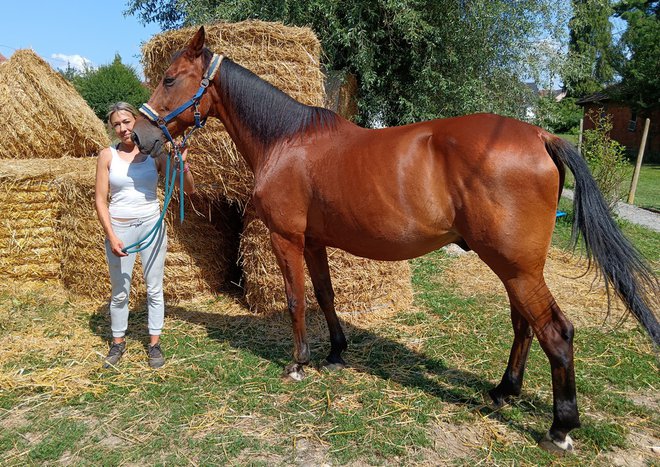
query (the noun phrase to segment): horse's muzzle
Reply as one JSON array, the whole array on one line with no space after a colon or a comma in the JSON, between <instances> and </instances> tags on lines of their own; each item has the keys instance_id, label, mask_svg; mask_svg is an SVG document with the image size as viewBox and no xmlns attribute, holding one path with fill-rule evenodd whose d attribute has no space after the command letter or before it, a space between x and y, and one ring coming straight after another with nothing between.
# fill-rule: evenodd
<instances>
[{"instance_id":1,"label":"horse's muzzle","mask_svg":"<svg viewBox=\"0 0 660 467\"><path fill-rule=\"evenodd\" d=\"M136 145L139 147L140 147L140 143L139 138L137 134L138 133L132 132L131 137L131 138L135 145Z\"/></svg>"},{"instance_id":2,"label":"horse's muzzle","mask_svg":"<svg viewBox=\"0 0 660 467\"><path fill-rule=\"evenodd\" d=\"M160 155L159 151L161 151L164 145L162 131L151 123L142 118L139 118L134 127L131 136L132 141L136 144L142 153L151 155L155 157Z\"/></svg>"}]
</instances>

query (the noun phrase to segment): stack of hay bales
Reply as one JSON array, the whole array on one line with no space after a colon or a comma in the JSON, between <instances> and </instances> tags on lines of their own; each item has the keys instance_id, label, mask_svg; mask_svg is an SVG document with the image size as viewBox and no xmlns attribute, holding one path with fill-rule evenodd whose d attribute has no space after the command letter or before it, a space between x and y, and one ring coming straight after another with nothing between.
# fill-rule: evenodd
<instances>
[{"instance_id":1,"label":"stack of hay bales","mask_svg":"<svg viewBox=\"0 0 660 467\"><path fill-rule=\"evenodd\" d=\"M52 186L60 177L88 169L81 160L70 159L71 156L91 156L110 143L104 126L74 87L31 50L17 50L0 68L0 127L6 130L0 140L0 200L4 213L0 229L0 270L6 280L58 281L61 277L61 255L58 223L61 210L57 192Z\"/></svg>"},{"instance_id":2,"label":"stack of hay bales","mask_svg":"<svg viewBox=\"0 0 660 467\"><path fill-rule=\"evenodd\" d=\"M15 131L7 132L0 141L0 202L5 213L0 224L0 272L5 280L24 281L52 281L62 283L71 293L97 300L109 298L110 288L104 249L104 233L97 219L94 207L94 193L96 158L91 156L110 144L105 126L73 87L32 51L22 50L16 52L0 69L0 124ZM170 299L190 298L199 294L216 292L225 279L227 268L223 246L224 235L206 218L188 211L187 221L182 225L170 214L166 219L170 238L165 270L166 296ZM144 297L145 288L140 274L136 274L133 297Z\"/></svg>"},{"instance_id":3,"label":"stack of hay bales","mask_svg":"<svg viewBox=\"0 0 660 467\"><path fill-rule=\"evenodd\" d=\"M253 176L242 157L219 121L210 119L205 129L198 131L191 139L190 156L201 191L207 199L224 199L245 209L239 255L242 263L246 301L253 310L266 313L285 308L286 304L282 278L273 255L266 227L255 215L249 206L253 185ZM280 24L249 21L235 24L218 23L205 26L207 46L216 53L222 54L250 70L304 104L322 106L324 101L324 84L319 62L321 50L319 41L310 29L284 26ZM409 266L407 262L378 262L355 257L340 250L329 249L328 253L336 297L337 311L367 310L386 306L401 309L410 305L412 298ZM146 78L154 86L160 81L174 53L183 48L198 28L192 27L157 35L142 47ZM311 285L308 280L306 301L311 304L316 304Z\"/></svg>"}]
</instances>

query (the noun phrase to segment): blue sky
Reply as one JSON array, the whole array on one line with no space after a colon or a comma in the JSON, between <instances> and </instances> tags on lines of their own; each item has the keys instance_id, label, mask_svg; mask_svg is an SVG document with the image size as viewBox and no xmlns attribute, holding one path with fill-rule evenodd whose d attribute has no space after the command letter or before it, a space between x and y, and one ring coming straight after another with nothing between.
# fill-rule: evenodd
<instances>
[{"instance_id":1,"label":"blue sky","mask_svg":"<svg viewBox=\"0 0 660 467\"><path fill-rule=\"evenodd\" d=\"M26 1L3 1L0 7L0 53L8 58L18 49L30 48L56 68L65 69L68 63L75 67L81 67L85 59L93 68L111 63L118 52L121 57L122 63L133 66L142 78L142 67L140 63L141 45L160 32L160 28L154 24L143 26L134 16L124 17L123 12L126 8L126 0L66 0L62 1L44 0Z\"/></svg>"}]
</instances>

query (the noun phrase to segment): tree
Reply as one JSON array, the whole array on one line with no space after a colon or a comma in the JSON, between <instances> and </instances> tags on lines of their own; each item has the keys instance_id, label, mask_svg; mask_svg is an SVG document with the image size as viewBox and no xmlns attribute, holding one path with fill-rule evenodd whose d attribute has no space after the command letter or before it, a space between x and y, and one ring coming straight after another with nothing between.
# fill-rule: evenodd
<instances>
[{"instance_id":1,"label":"tree","mask_svg":"<svg viewBox=\"0 0 660 467\"><path fill-rule=\"evenodd\" d=\"M619 69L622 79L621 90L624 98L636 106L642 108L660 105L660 73L658 67L660 60L660 1L622 0L615 7L616 14L627 22L628 27L622 35L619 43L622 59Z\"/></svg>"},{"instance_id":2,"label":"tree","mask_svg":"<svg viewBox=\"0 0 660 467\"><path fill-rule=\"evenodd\" d=\"M524 0L513 2L501 0L243 0L129 0L127 14L137 15L144 22L158 22L163 28L198 24L215 20L238 21L249 19L280 21L286 24L311 27L322 42L324 64L328 69L352 72L358 78L360 123L369 125L377 122L390 125L480 111L489 111L522 117L527 89L521 79L534 71L535 63L530 58L530 41L554 24L550 21L557 10L557 3L549 0Z\"/></svg>"},{"instance_id":3,"label":"tree","mask_svg":"<svg viewBox=\"0 0 660 467\"><path fill-rule=\"evenodd\" d=\"M81 95L94 111L99 118L106 121L108 108L112 104L119 101L124 101L138 107L149 99L150 92L141 82L133 68L121 63L121 57L117 54L111 64L102 66L97 69L88 70L81 75L74 77L73 84Z\"/></svg>"},{"instance_id":4,"label":"tree","mask_svg":"<svg viewBox=\"0 0 660 467\"><path fill-rule=\"evenodd\" d=\"M73 82L75 78L79 76L81 73L68 62L67 63L67 67L64 69L58 69L57 71L66 79L71 82Z\"/></svg>"},{"instance_id":5,"label":"tree","mask_svg":"<svg viewBox=\"0 0 660 467\"><path fill-rule=\"evenodd\" d=\"M613 65L614 57L612 43L612 28L609 19L613 12L610 0L572 0L573 16L569 22L570 36L567 71L564 77L564 84L569 95L575 97L582 97L601 90L608 84L612 83L614 78L614 69Z\"/></svg>"},{"instance_id":6,"label":"tree","mask_svg":"<svg viewBox=\"0 0 660 467\"><path fill-rule=\"evenodd\" d=\"M583 109L575 104L576 98L566 97L558 102L553 95L550 94L539 99L536 111L536 117L534 123L554 133L560 133L577 134L579 131L579 125L583 115Z\"/></svg>"}]
</instances>

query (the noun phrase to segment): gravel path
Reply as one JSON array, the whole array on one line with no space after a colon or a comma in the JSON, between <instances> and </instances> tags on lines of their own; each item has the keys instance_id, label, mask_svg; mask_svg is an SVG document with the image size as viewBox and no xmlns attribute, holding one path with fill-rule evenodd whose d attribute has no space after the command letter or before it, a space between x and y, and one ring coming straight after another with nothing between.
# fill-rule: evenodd
<instances>
[{"instance_id":1,"label":"gravel path","mask_svg":"<svg viewBox=\"0 0 660 467\"><path fill-rule=\"evenodd\" d=\"M660 233L660 214L650 211L619 201L614 210L618 216L630 222L638 224ZM569 199L573 200L573 191L565 188L562 193L562 196Z\"/></svg>"}]
</instances>

